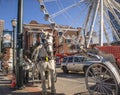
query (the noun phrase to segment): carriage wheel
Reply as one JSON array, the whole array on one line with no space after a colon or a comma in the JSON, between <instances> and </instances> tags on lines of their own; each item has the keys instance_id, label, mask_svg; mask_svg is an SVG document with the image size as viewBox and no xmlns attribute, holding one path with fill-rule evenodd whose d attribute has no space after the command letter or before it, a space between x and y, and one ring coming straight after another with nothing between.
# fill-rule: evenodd
<instances>
[{"instance_id":1,"label":"carriage wheel","mask_svg":"<svg viewBox=\"0 0 120 95\"><path fill-rule=\"evenodd\" d=\"M103 64L92 64L87 70L85 79L86 85L87 88L90 94L91 95L118 95L118 84L114 75L110 69Z\"/></svg>"}]
</instances>

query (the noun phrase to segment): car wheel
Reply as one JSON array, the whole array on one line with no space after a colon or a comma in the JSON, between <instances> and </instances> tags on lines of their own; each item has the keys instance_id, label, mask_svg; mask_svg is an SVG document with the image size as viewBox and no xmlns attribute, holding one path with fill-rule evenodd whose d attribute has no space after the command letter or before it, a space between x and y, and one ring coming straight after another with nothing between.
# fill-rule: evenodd
<instances>
[{"instance_id":1,"label":"car wheel","mask_svg":"<svg viewBox=\"0 0 120 95\"><path fill-rule=\"evenodd\" d=\"M63 70L63 72L66 74L68 74L68 71L66 67L64 65Z\"/></svg>"}]
</instances>

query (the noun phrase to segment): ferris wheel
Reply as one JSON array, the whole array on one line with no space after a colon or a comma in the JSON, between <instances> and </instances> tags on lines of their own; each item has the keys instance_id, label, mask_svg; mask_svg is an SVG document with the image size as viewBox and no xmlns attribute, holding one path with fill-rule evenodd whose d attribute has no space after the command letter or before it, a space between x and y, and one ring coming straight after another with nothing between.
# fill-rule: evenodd
<instances>
[{"instance_id":1,"label":"ferris wheel","mask_svg":"<svg viewBox=\"0 0 120 95\"><path fill-rule=\"evenodd\" d=\"M120 32L117 30L120 30L120 2L119 2L115 0L37 0L40 2L40 6L41 10L44 14L44 16L45 20L49 21L51 25L58 29L62 31L59 26L59 25L63 25L67 26L68 30L72 27L77 28L77 27L81 27L82 31L80 35L84 35L83 36L85 39L85 44L88 48L90 44L94 43L94 42L98 44L98 43L102 46L104 42L108 43L109 44L113 41L120 41ZM62 36L65 38L64 33L63 34ZM66 32L67 30L66 31L63 31Z\"/></svg>"}]
</instances>

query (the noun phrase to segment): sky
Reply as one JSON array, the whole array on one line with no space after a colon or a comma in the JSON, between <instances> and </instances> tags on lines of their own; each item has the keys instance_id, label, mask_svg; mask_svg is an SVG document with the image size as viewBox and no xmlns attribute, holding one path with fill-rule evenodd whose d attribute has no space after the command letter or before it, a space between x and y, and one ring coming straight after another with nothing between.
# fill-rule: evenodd
<instances>
[{"instance_id":1,"label":"sky","mask_svg":"<svg viewBox=\"0 0 120 95\"><path fill-rule=\"evenodd\" d=\"M17 10L18 0L1 0L0 3L0 19L4 20L5 21L4 25L4 29L12 30L11 20L15 18L16 20L17 18ZM49 23L43 19L43 15L44 16L42 12L40 10L40 5L38 1L36 0L23 0L24 2L23 18L23 23L28 23L32 20L35 20L39 23Z\"/></svg>"},{"instance_id":2,"label":"sky","mask_svg":"<svg viewBox=\"0 0 120 95\"><path fill-rule=\"evenodd\" d=\"M23 23L30 23L31 20L36 20L38 23L49 24L49 22L44 20L44 16L43 11L42 13L40 9L40 5L38 1L39 0L23 0L24 2L23 17ZM4 28L5 29L12 30L11 20L15 18L17 19L17 6L18 0L0 0L0 19L3 19L5 21ZM77 10L73 8L72 10L71 8L72 14L68 11L66 12L69 12L58 16L54 18L54 21L58 23L59 20L59 24L71 25L71 21L75 28L75 26L79 27L80 23L75 23L77 22L79 18L79 16L77 20L76 18L76 21L73 21L76 13L76 15L80 15L78 11L77 12L78 8ZM58 12L63 7L66 7L73 4L73 3L80 1L78 0L66 0L66 2L62 2L65 0L61 0L61 1L57 3L64 3L62 7L59 5L59 7L58 7L56 2L52 1L54 2L47 2L46 6L48 9L51 15L52 14ZM82 10L81 8L80 10ZM82 20L84 19L80 19ZM79 21L81 22L83 21Z\"/></svg>"},{"instance_id":3,"label":"sky","mask_svg":"<svg viewBox=\"0 0 120 95\"><path fill-rule=\"evenodd\" d=\"M59 15L58 16L54 18L54 21L58 24L62 25L66 25L76 27L82 27L84 22L85 22L85 16L88 11L88 9L87 4L83 3L82 2L81 6L79 6L72 8L63 14ZM46 24L50 24L49 22L44 20L44 16L43 11L42 13L40 9L40 5L38 1L39 0L23 0L24 4L23 13L23 23L27 23L26 24L30 23L31 20L35 20L39 23ZM17 19L17 12L18 0L0 0L0 19L3 19L5 22L4 27L5 31L6 29L11 30L12 30L11 20L15 18ZM53 0L53 2L49 2L45 3L46 7L49 12L50 15L55 13L75 3L77 3L81 0ZM97 28L98 28L99 22L100 21L96 22L95 27L94 29L98 32L99 32ZM89 0L84 0L87 1Z\"/></svg>"},{"instance_id":4,"label":"sky","mask_svg":"<svg viewBox=\"0 0 120 95\"><path fill-rule=\"evenodd\" d=\"M62 25L66 25L76 27L82 27L83 24L82 23L84 22L87 9L86 5L85 4L81 4L81 7L76 7L72 8L64 13L55 17L56 18L53 18L56 23ZM44 16L43 11L42 13L40 9L40 5L38 1L39 0L23 0L24 5L23 12L23 23L30 23L31 20L36 20L38 23L49 24L49 22L44 20ZM5 20L4 29L12 30L11 20L15 18L17 19L17 12L18 0L0 0L1 1L0 4L0 19L1 19ZM54 2L49 2L45 3L46 7L49 12L50 15L56 13L64 8L69 6L77 2L79 2L79 0L57 0L57 2L53 1Z\"/></svg>"}]
</instances>

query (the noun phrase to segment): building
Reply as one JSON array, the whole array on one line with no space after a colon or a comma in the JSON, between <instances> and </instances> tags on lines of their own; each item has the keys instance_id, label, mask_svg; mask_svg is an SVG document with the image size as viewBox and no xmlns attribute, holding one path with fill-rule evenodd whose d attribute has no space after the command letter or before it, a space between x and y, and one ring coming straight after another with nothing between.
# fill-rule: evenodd
<instances>
[{"instance_id":1,"label":"building","mask_svg":"<svg viewBox=\"0 0 120 95\"><path fill-rule=\"evenodd\" d=\"M0 56L3 58L1 59L9 63L10 69L12 69L12 63L13 58L12 54L13 56L12 47L12 31L4 30L4 20L0 20Z\"/></svg>"},{"instance_id":2,"label":"building","mask_svg":"<svg viewBox=\"0 0 120 95\"><path fill-rule=\"evenodd\" d=\"M13 42L12 37L12 31L7 30L3 30L2 41L2 50L3 56L3 60L9 63L9 69L12 70L13 66L13 50L12 46Z\"/></svg>"},{"instance_id":3,"label":"building","mask_svg":"<svg viewBox=\"0 0 120 95\"><path fill-rule=\"evenodd\" d=\"M3 31L4 29L4 20L0 20L0 52L1 54L2 45L1 47L2 43L1 45Z\"/></svg>"},{"instance_id":4,"label":"building","mask_svg":"<svg viewBox=\"0 0 120 95\"><path fill-rule=\"evenodd\" d=\"M54 32L54 43L55 41L54 48L55 46L54 51L55 51L54 53L55 55L58 54L72 53L77 52L79 46L78 45L79 41L81 41L81 36L80 34L81 28L74 28L66 26L58 26L53 29L52 30L51 25L47 24L39 24L39 23L35 21L32 21L28 24L24 24L23 27L24 35L23 33L24 37L23 46L25 51L32 51L32 49L35 45L36 43L40 43L41 41L40 36L41 38L41 33L42 31L47 32ZM64 37L62 36L63 34L64 36Z\"/></svg>"},{"instance_id":5,"label":"building","mask_svg":"<svg viewBox=\"0 0 120 95\"><path fill-rule=\"evenodd\" d=\"M4 26L4 20L0 20L0 33L3 32Z\"/></svg>"}]
</instances>

